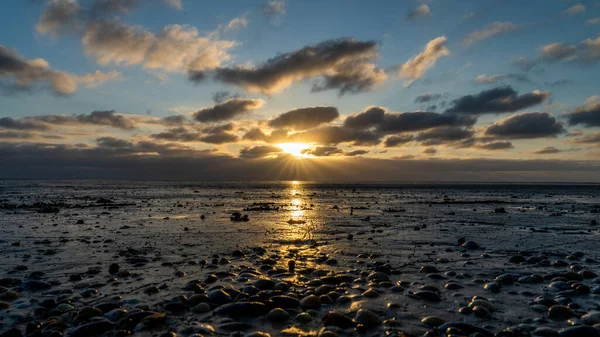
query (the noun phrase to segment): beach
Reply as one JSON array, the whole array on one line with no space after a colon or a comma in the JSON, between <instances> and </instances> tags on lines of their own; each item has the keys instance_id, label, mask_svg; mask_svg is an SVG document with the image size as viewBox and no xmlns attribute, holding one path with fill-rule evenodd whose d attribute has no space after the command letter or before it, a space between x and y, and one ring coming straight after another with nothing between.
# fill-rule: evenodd
<instances>
[{"instance_id":1,"label":"beach","mask_svg":"<svg viewBox=\"0 0 600 337\"><path fill-rule=\"evenodd\" d=\"M600 187L596 185L492 184L324 184L307 182L227 183L104 181L0 181L0 324L1 336L211 336L561 336L598 336L600 287L599 248Z\"/></svg>"}]
</instances>

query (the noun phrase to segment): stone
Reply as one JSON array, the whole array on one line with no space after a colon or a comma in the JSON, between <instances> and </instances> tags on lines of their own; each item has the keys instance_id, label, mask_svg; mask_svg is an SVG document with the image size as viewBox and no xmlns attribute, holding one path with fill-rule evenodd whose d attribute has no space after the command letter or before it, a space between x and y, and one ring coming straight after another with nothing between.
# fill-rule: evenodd
<instances>
[{"instance_id":1,"label":"stone","mask_svg":"<svg viewBox=\"0 0 600 337\"><path fill-rule=\"evenodd\" d=\"M371 311L364 309L360 309L356 314L354 320L357 324L361 324L365 326L366 327L372 327L376 326L381 325L381 320L378 315L374 313Z\"/></svg>"}]
</instances>

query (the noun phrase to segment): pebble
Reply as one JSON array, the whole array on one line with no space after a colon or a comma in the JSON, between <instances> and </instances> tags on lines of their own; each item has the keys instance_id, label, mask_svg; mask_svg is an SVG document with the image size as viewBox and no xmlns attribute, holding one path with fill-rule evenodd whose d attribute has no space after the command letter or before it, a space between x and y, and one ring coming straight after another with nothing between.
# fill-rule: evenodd
<instances>
[{"instance_id":1,"label":"pebble","mask_svg":"<svg viewBox=\"0 0 600 337\"><path fill-rule=\"evenodd\" d=\"M288 320L290 316L288 312L280 308L277 308L270 310L266 317L268 321L276 322L280 322Z\"/></svg>"},{"instance_id":2,"label":"pebble","mask_svg":"<svg viewBox=\"0 0 600 337\"><path fill-rule=\"evenodd\" d=\"M360 309L356 314L354 320L357 324L361 324L365 326L366 327L372 327L377 326L381 324L381 320L378 315L374 313L371 311L364 309Z\"/></svg>"},{"instance_id":3,"label":"pebble","mask_svg":"<svg viewBox=\"0 0 600 337\"><path fill-rule=\"evenodd\" d=\"M446 321L439 317L435 316L428 316L421 319L421 323L431 327L437 327L445 323L446 323Z\"/></svg>"},{"instance_id":4,"label":"pebble","mask_svg":"<svg viewBox=\"0 0 600 337\"><path fill-rule=\"evenodd\" d=\"M322 320L324 325L327 326L336 326L343 329L352 327L355 325L354 324L353 320L349 317L339 312L334 311L330 311Z\"/></svg>"},{"instance_id":5,"label":"pebble","mask_svg":"<svg viewBox=\"0 0 600 337\"><path fill-rule=\"evenodd\" d=\"M318 297L314 295L309 295L301 300L300 302L300 306L304 309L316 309L320 308L321 304L319 297Z\"/></svg>"}]
</instances>

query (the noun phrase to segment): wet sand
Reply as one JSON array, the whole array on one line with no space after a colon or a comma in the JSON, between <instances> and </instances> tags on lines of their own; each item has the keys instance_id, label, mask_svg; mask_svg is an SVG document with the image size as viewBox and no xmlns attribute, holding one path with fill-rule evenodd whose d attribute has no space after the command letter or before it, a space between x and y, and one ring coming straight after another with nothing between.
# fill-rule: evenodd
<instances>
[{"instance_id":1,"label":"wet sand","mask_svg":"<svg viewBox=\"0 0 600 337\"><path fill-rule=\"evenodd\" d=\"M426 336L559 336L600 336L598 305L600 290L599 235L600 188L593 186L506 186L502 187L317 185L307 184L196 184L142 183L125 186L110 182L54 182L50 183L5 183L1 185L0 251L3 261L0 271L0 331L6 336L174 336L210 335L253 336Z\"/></svg>"}]
</instances>

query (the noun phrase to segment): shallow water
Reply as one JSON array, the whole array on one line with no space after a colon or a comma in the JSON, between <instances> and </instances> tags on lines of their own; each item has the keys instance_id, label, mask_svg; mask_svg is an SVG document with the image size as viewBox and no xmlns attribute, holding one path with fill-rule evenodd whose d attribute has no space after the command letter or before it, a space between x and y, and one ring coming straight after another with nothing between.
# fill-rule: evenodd
<instances>
[{"instance_id":1,"label":"shallow water","mask_svg":"<svg viewBox=\"0 0 600 337\"><path fill-rule=\"evenodd\" d=\"M346 273L360 277L360 271L372 271L376 263L392 266L391 282L405 281L411 284L404 293L393 293L383 288L375 299L359 296L369 285L358 282L345 290L353 302L321 307L320 316L333 309L351 315L361 308L368 308L383 318L402 320L402 331L421 334L428 328L418 321L423 316L439 316L448 321L468 322L496 331L507 326L524 323L562 328L574 323L553 320L539 323L548 314L534 311L526 304L535 295L548 295L547 284L516 284L503 287L500 293L489 294L478 281L488 282L504 272L525 275L588 269L599 272L598 226L591 226L592 220L600 221L600 185L390 184L323 184L302 182L236 183L81 181L0 181L0 253L3 259L0 277L26 279L34 271L45 272L41 280L55 282L50 292L23 292L9 310L1 312L0 331L23 324L36 304L29 300L56 297L61 290L79 290L100 284L99 293L91 298L74 298L82 304L96 304L114 296L123 296L123 308L131 309L140 301L158 310L164 301L183 293L182 288L190 279L203 279L206 274L214 272L196 264L202 260L212 261L214 253L231 261L216 270L239 272L242 265L260 267L259 258L248 253L245 260L229 256L234 249L249 252L260 246L276 258L277 266L286 269L289 258L297 261L297 270L312 268L332 273ZM474 295L485 296L499 309L490 320L456 313ZM322 327L319 319L299 326L292 320L282 325L253 320L256 329L278 335L290 327L313 334ZM563 260L569 262L564 267L509 263L508 258L521 252L525 256L544 256L548 261ZM426 284L441 288L442 302L432 303L416 300L406 294ZM188 314L176 318L176 326L181 328L193 321L219 325L219 318L211 314ZM305 291L312 276L285 275L278 279L293 282L297 294ZM135 275L117 281L109 279L108 265L115 262ZM446 279L432 279L419 272L421 265L435 265ZM597 294L574 299L583 309L596 309ZM485 248L468 252L456 242L461 236ZM151 284L163 284L169 287L153 295L145 295L142 289ZM443 285L453 279L465 287L459 290L444 290ZM247 214L250 221L240 222L230 220L232 212ZM225 286L243 287L245 283L233 279L216 282ZM448 271L470 274L465 280L443 275ZM133 249L144 262L128 259L127 248ZM98 276L84 273L95 265L103 270ZM67 278L74 274L84 274L84 280L73 283ZM566 259L575 252L582 252L584 257L573 261ZM397 303L399 308L388 309L388 303ZM14 271L20 265L28 266L28 270ZM173 276L176 271L186 272L186 276ZM384 330L374 329L370 334L378 335ZM338 263L323 263L334 258Z\"/></svg>"}]
</instances>

